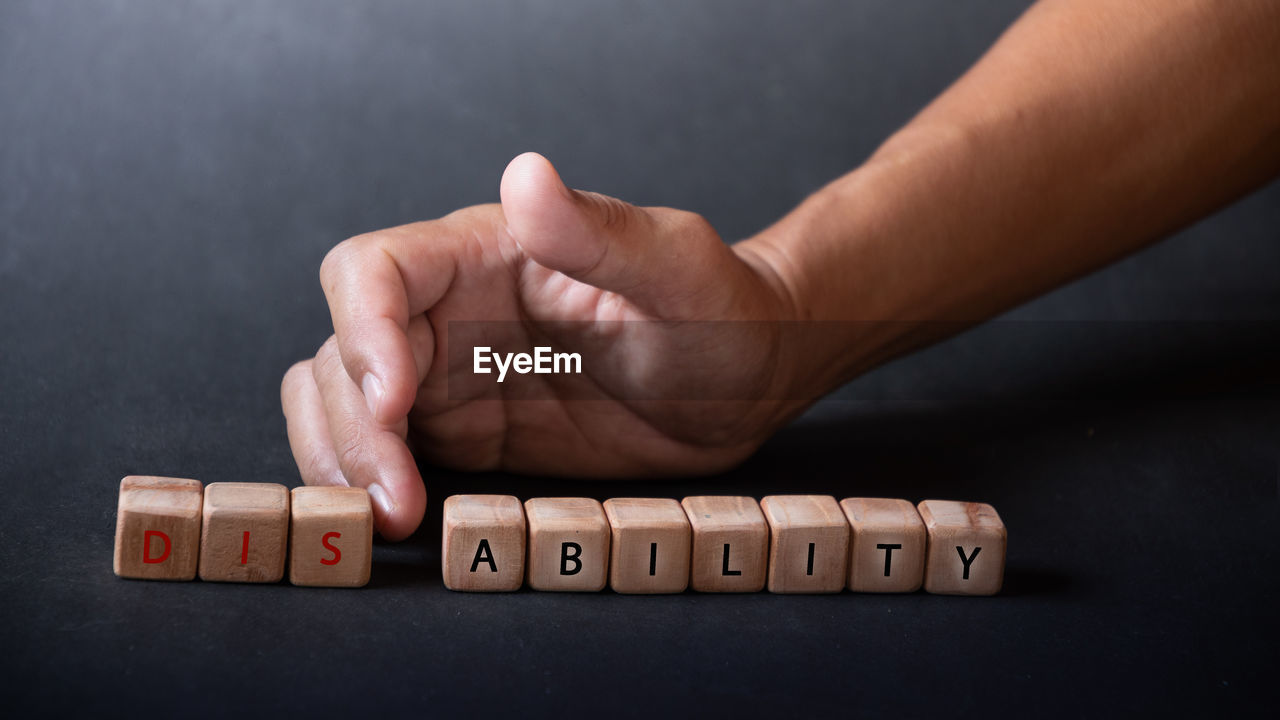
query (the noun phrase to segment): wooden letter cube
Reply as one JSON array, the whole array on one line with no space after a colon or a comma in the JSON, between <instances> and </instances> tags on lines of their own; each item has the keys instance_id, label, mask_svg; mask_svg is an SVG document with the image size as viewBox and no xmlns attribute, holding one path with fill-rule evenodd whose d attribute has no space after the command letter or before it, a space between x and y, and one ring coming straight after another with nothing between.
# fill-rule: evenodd
<instances>
[{"instance_id":1,"label":"wooden letter cube","mask_svg":"<svg viewBox=\"0 0 1280 720\"><path fill-rule=\"evenodd\" d=\"M685 512L678 502L672 499L614 498L605 501L603 505L611 530L610 585L615 592L645 594L682 592L688 587L691 545L691 528Z\"/></svg>"},{"instance_id":2,"label":"wooden letter cube","mask_svg":"<svg viewBox=\"0 0 1280 720\"><path fill-rule=\"evenodd\" d=\"M852 530L848 587L851 591L880 593L913 592L921 588L924 575L927 532L914 504L902 499L862 498L847 498L840 503Z\"/></svg>"},{"instance_id":3,"label":"wooden letter cube","mask_svg":"<svg viewBox=\"0 0 1280 720\"><path fill-rule=\"evenodd\" d=\"M845 588L850 528L841 509L834 497L813 495L776 495L763 498L759 504L770 527L770 550L767 588L773 593L837 593Z\"/></svg>"},{"instance_id":4,"label":"wooden letter cube","mask_svg":"<svg viewBox=\"0 0 1280 720\"><path fill-rule=\"evenodd\" d=\"M693 536L690 583L693 590L703 592L758 592L764 588L768 561L768 527L758 503L751 497L717 496L691 496L684 499L682 504L690 523Z\"/></svg>"},{"instance_id":5,"label":"wooden letter cube","mask_svg":"<svg viewBox=\"0 0 1280 720\"><path fill-rule=\"evenodd\" d=\"M949 501L927 500L919 503L918 510L928 532L928 545L924 587L929 593L964 595L991 595L997 593L1002 585L1007 543L1006 529L995 509L986 504Z\"/></svg>"},{"instance_id":6,"label":"wooden letter cube","mask_svg":"<svg viewBox=\"0 0 1280 720\"><path fill-rule=\"evenodd\" d=\"M289 494L284 485L264 483L231 483L210 483L204 493L199 575L203 581L227 581L261 583L275 583L283 578L287 548L289 520Z\"/></svg>"},{"instance_id":7,"label":"wooden letter cube","mask_svg":"<svg viewBox=\"0 0 1280 720\"><path fill-rule=\"evenodd\" d=\"M129 476L122 479L119 493L113 567L118 576L127 578L188 581L195 579L200 544L202 485L198 480L144 476Z\"/></svg>"},{"instance_id":8,"label":"wooden letter cube","mask_svg":"<svg viewBox=\"0 0 1280 720\"><path fill-rule=\"evenodd\" d=\"M524 579L526 540L526 524L523 508L518 498L501 495L455 495L446 499L443 506L442 569L445 587L459 591L514 591L520 588Z\"/></svg>"},{"instance_id":9,"label":"wooden letter cube","mask_svg":"<svg viewBox=\"0 0 1280 720\"><path fill-rule=\"evenodd\" d=\"M528 525L528 584L532 589L546 591L578 591L595 592L603 589L607 579L610 533L608 523L601 504L597 500L586 498L535 498L524 502Z\"/></svg>"},{"instance_id":10,"label":"wooden letter cube","mask_svg":"<svg viewBox=\"0 0 1280 720\"><path fill-rule=\"evenodd\" d=\"M357 587L367 584L371 571L373 516L368 493L362 488L329 486L295 487L291 494L291 517L289 575L291 584L302 586Z\"/></svg>"}]
</instances>

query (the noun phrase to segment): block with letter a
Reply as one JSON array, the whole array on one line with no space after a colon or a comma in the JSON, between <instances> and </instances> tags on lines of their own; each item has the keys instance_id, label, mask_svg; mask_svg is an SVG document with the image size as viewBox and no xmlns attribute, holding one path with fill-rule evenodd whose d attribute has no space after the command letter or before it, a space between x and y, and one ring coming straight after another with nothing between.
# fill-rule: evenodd
<instances>
[{"instance_id":1,"label":"block with letter a","mask_svg":"<svg viewBox=\"0 0 1280 720\"><path fill-rule=\"evenodd\" d=\"M446 498L443 507L442 566L444 582L447 588L458 591L499 592L519 590L524 580L526 539L526 524L523 506L517 498L507 495L456 495Z\"/></svg>"}]
</instances>

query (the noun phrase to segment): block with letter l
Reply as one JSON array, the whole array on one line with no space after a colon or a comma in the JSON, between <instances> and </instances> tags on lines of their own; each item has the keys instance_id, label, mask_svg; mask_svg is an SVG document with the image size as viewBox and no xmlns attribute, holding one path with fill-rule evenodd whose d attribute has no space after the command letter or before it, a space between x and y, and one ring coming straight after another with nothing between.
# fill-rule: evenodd
<instances>
[{"instance_id":1,"label":"block with letter l","mask_svg":"<svg viewBox=\"0 0 1280 720\"><path fill-rule=\"evenodd\" d=\"M691 525L693 536L690 576L690 585L693 590L703 592L758 592L764 588L768 561L769 530L759 505L753 498L742 496L690 496L683 499L682 504Z\"/></svg>"}]
</instances>

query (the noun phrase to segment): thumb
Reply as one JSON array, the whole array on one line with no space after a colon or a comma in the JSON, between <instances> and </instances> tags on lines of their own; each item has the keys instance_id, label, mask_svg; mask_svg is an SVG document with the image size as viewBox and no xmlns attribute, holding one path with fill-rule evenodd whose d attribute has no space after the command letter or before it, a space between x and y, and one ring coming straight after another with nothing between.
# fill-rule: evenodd
<instances>
[{"instance_id":1,"label":"thumb","mask_svg":"<svg viewBox=\"0 0 1280 720\"><path fill-rule=\"evenodd\" d=\"M524 252L539 264L597 288L618 293L645 310L665 316L664 308L696 291L712 264L726 261L729 252L709 224L697 214L666 208L641 208L608 196L567 189L549 160L531 151L513 159L503 175L500 194L508 230Z\"/></svg>"}]
</instances>

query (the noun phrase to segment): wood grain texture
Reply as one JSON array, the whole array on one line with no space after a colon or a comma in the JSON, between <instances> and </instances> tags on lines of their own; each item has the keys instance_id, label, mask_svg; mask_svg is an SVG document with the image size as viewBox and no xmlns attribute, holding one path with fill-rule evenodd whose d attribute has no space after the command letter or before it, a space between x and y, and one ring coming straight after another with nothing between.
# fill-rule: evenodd
<instances>
[{"instance_id":1,"label":"wood grain texture","mask_svg":"<svg viewBox=\"0 0 1280 720\"><path fill-rule=\"evenodd\" d=\"M442 568L445 587L456 591L497 592L518 590L524 582L526 545L526 521L522 504L517 498L507 495L454 495L446 499L443 507Z\"/></svg>"},{"instance_id":2,"label":"wood grain texture","mask_svg":"<svg viewBox=\"0 0 1280 720\"><path fill-rule=\"evenodd\" d=\"M849 527L843 512L834 497L821 495L772 495L761 499L760 508L769 526L770 544L767 584L768 591L776 593L837 593L845 588L848 559Z\"/></svg>"},{"instance_id":3,"label":"wood grain texture","mask_svg":"<svg viewBox=\"0 0 1280 720\"><path fill-rule=\"evenodd\" d=\"M281 484L227 482L210 484L205 488L203 504L199 576L204 581L267 583L279 582L283 578L287 553L289 518L289 491Z\"/></svg>"},{"instance_id":4,"label":"wood grain texture","mask_svg":"<svg viewBox=\"0 0 1280 720\"><path fill-rule=\"evenodd\" d=\"M610 586L615 592L631 594L680 593L688 587L692 533L688 519L679 502L668 498L613 498L605 501L603 507L611 529Z\"/></svg>"},{"instance_id":5,"label":"wood grain texture","mask_svg":"<svg viewBox=\"0 0 1280 720\"><path fill-rule=\"evenodd\" d=\"M690 587L698 592L760 592L765 586L768 561L769 529L758 503L751 497L729 496L693 496L684 498L681 504L691 525L693 539L691 556Z\"/></svg>"},{"instance_id":6,"label":"wood grain texture","mask_svg":"<svg viewBox=\"0 0 1280 720\"><path fill-rule=\"evenodd\" d=\"M1006 528L995 509L988 504L951 501L925 500L918 504L918 511L927 531L928 537L924 587L927 592L938 594L971 595L991 595L999 592L1002 586L1007 546Z\"/></svg>"},{"instance_id":7,"label":"wood grain texture","mask_svg":"<svg viewBox=\"0 0 1280 720\"><path fill-rule=\"evenodd\" d=\"M367 584L371 570L373 517L369 496L362 487L295 487L291 493L291 511L289 577L291 583L298 586L357 587Z\"/></svg>"},{"instance_id":8,"label":"wood grain texture","mask_svg":"<svg viewBox=\"0 0 1280 720\"><path fill-rule=\"evenodd\" d=\"M854 592L887 593L913 592L919 590L923 583L927 540L926 529L914 505L905 499L871 498L848 498L841 501L841 507L851 527L850 562L848 588Z\"/></svg>"},{"instance_id":9,"label":"wood grain texture","mask_svg":"<svg viewBox=\"0 0 1280 720\"><path fill-rule=\"evenodd\" d=\"M120 577L140 579L189 581L196 577L200 543L202 485L198 480L149 476L127 476L120 483L113 564L114 573Z\"/></svg>"},{"instance_id":10,"label":"wood grain texture","mask_svg":"<svg viewBox=\"0 0 1280 720\"><path fill-rule=\"evenodd\" d=\"M528 555L527 582L532 589L543 591L563 591L596 592L602 590L607 582L610 538L609 525L600 502L589 498L534 498L524 502L528 526Z\"/></svg>"}]
</instances>

